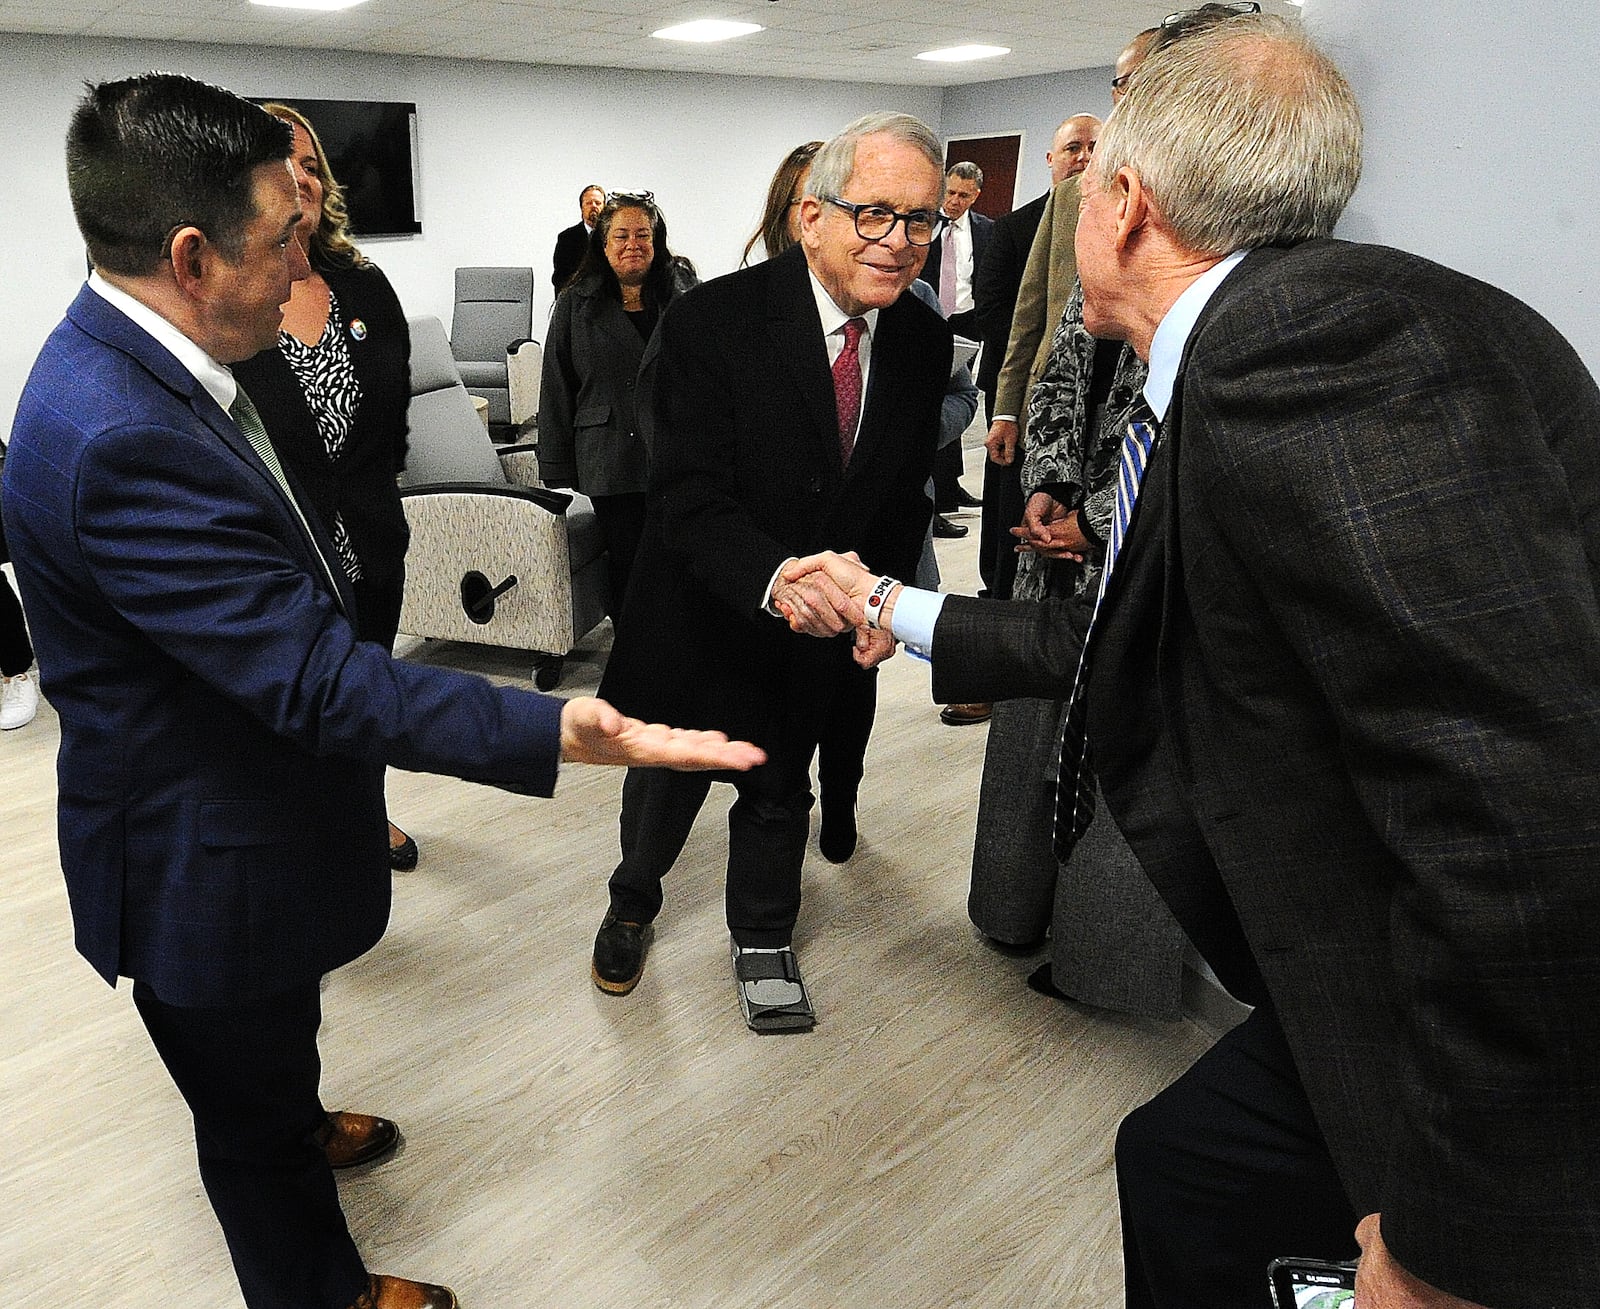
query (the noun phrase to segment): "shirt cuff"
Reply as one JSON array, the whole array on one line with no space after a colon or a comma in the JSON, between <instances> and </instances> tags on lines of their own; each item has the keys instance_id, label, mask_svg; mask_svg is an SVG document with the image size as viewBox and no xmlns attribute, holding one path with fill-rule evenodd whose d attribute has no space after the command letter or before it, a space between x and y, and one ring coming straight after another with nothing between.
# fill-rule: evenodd
<instances>
[{"instance_id":1,"label":"shirt cuff","mask_svg":"<svg viewBox=\"0 0 1600 1309\"><path fill-rule=\"evenodd\" d=\"M769 580L761 602L761 611L776 617L783 618L783 614L774 607L772 600L773 592L783 570L796 561L798 557L789 557L782 562Z\"/></svg>"},{"instance_id":2,"label":"shirt cuff","mask_svg":"<svg viewBox=\"0 0 1600 1309\"><path fill-rule=\"evenodd\" d=\"M923 590L903 585L896 597L891 618L892 634L910 648L926 656L931 654L933 632L946 597L944 593Z\"/></svg>"}]
</instances>

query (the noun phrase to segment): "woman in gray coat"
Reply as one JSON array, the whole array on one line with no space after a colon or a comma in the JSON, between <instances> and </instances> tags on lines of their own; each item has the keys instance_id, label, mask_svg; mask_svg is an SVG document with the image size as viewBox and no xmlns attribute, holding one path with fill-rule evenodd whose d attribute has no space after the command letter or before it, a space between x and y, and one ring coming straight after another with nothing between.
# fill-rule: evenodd
<instances>
[{"instance_id":1,"label":"woman in gray coat","mask_svg":"<svg viewBox=\"0 0 1600 1309\"><path fill-rule=\"evenodd\" d=\"M647 343L676 290L664 221L650 194L616 193L609 198L596 221L584 259L571 285L556 301L548 331L542 376L538 450L541 478L548 487L573 487L592 499L610 558L611 616L617 622L644 522L649 469L648 445L640 431L639 372Z\"/></svg>"}]
</instances>

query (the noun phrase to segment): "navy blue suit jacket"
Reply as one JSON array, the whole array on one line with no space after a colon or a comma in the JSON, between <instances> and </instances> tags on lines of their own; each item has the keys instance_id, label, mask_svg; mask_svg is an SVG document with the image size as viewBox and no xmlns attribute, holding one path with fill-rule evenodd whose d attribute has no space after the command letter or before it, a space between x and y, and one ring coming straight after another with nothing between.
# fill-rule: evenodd
<instances>
[{"instance_id":1,"label":"navy blue suit jacket","mask_svg":"<svg viewBox=\"0 0 1600 1309\"><path fill-rule=\"evenodd\" d=\"M451 773L548 795L559 758L559 702L450 672L395 662L377 645L358 641L350 620L352 602L321 528L309 532L232 421L169 352L107 301L86 287L46 343L21 398L4 476L8 533L48 695L60 714L59 841L79 949L108 982L121 975L145 981L169 1004L222 1005L251 1001L312 979L366 951L383 933L389 908L383 765ZM315 551L334 563L337 596Z\"/></svg>"}]
</instances>

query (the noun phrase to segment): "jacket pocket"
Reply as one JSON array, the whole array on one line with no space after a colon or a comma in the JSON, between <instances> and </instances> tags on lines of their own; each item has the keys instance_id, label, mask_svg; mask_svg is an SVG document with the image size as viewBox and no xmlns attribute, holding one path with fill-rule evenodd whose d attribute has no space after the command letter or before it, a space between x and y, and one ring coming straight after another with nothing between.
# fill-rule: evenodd
<instances>
[{"instance_id":1,"label":"jacket pocket","mask_svg":"<svg viewBox=\"0 0 1600 1309\"><path fill-rule=\"evenodd\" d=\"M290 842L296 826L279 808L254 800L202 801L199 814L199 835L202 846L213 849L223 849L285 844Z\"/></svg>"}]
</instances>

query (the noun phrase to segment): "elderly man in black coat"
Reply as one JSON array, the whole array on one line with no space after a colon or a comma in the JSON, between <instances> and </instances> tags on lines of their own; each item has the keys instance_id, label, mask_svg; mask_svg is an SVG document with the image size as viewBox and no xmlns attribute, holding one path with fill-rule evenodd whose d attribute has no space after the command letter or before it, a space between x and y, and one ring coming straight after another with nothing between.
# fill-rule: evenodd
<instances>
[{"instance_id":1,"label":"elderly man in black coat","mask_svg":"<svg viewBox=\"0 0 1600 1309\"><path fill-rule=\"evenodd\" d=\"M858 120L819 152L802 201L801 245L774 260L705 284L677 302L663 319L649 513L627 600L628 618L610 657L603 689L628 712L654 719L736 728L768 750L768 764L734 780L740 795L729 816L727 911L741 1006L752 1029L789 1031L811 1026L815 1018L790 946L801 898L801 869L812 802L808 768L828 706L870 717L875 694L874 678L853 663L849 635L819 644L791 632L779 613L831 614L831 598L817 594L818 580L785 583L776 576L787 559L825 548L853 551L886 571L915 569L932 509L925 494L951 362L952 334L937 313L906 292L941 225L942 162L937 141L920 121L882 113ZM665 772L635 770L625 782L621 823L622 859L610 882L611 906L596 938L593 980L608 993L627 993L639 979L664 876L676 859L708 790L705 778L680 787Z\"/></svg>"}]
</instances>

